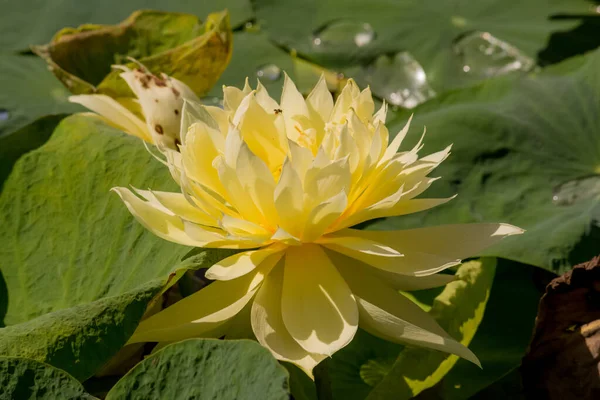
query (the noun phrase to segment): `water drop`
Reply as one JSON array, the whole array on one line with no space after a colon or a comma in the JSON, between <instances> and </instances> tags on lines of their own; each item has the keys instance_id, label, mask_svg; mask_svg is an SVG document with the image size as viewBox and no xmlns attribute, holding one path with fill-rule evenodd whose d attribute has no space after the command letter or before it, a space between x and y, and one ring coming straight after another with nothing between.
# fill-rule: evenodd
<instances>
[{"instance_id":1,"label":"water drop","mask_svg":"<svg viewBox=\"0 0 600 400\"><path fill-rule=\"evenodd\" d=\"M461 59L463 71L468 73L472 76L482 79L518 71L526 72L532 70L535 66L535 61L513 46L506 42L500 40L487 32L479 32L477 31L460 37L454 44L454 51Z\"/></svg>"},{"instance_id":2,"label":"water drop","mask_svg":"<svg viewBox=\"0 0 600 400\"><path fill-rule=\"evenodd\" d=\"M222 99L218 97L208 96L210 97L205 97L200 99L201 103L204 105L209 106L213 106L221 108L223 108L223 99Z\"/></svg>"},{"instance_id":3,"label":"water drop","mask_svg":"<svg viewBox=\"0 0 600 400\"><path fill-rule=\"evenodd\" d=\"M8 110L0 108L0 121L6 121L9 119L10 115Z\"/></svg>"},{"instance_id":4,"label":"water drop","mask_svg":"<svg viewBox=\"0 0 600 400\"><path fill-rule=\"evenodd\" d=\"M363 85L370 85L372 92L377 95L384 98L393 106L399 106L405 108L412 108L435 96L435 91L430 87L425 72L420 64L408 52L400 52L392 57L386 56L380 56L374 63L363 68L356 77Z\"/></svg>"},{"instance_id":5,"label":"water drop","mask_svg":"<svg viewBox=\"0 0 600 400\"><path fill-rule=\"evenodd\" d=\"M327 24L315 31L312 38L312 44L317 48L323 49L330 48L335 48L362 47L367 46L376 38L376 34L371 25L367 23L347 20L338 20Z\"/></svg>"},{"instance_id":6,"label":"water drop","mask_svg":"<svg viewBox=\"0 0 600 400\"><path fill-rule=\"evenodd\" d=\"M595 198L600 199L600 176L596 175L594 176L572 180L561 184L555 187L553 193L552 201L555 205L564 206L572 205L577 202Z\"/></svg>"},{"instance_id":7,"label":"water drop","mask_svg":"<svg viewBox=\"0 0 600 400\"><path fill-rule=\"evenodd\" d=\"M257 77L264 79L264 80L273 82L279 80L282 74L282 70L278 66L274 64L265 64L258 68L256 73Z\"/></svg>"}]
</instances>

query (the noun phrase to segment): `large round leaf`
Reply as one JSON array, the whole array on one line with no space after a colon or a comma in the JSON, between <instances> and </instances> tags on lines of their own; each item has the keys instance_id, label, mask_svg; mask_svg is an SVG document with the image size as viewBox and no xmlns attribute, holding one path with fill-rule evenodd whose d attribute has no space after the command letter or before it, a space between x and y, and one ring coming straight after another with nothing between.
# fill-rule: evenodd
<instances>
[{"instance_id":1,"label":"large round leaf","mask_svg":"<svg viewBox=\"0 0 600 400\"><path fill-rule=\"evenodd\" d=\"M104 1L101 6L94 2L83 2L76 0L24 0L13 3L9 6L5 3L0 14L0 45L3 51L26 50L31 45L47 43L55 32L64 27L74 27L85 23L104 24L114 24L124 19L135 10L142 9L147 9L194 14L202 18L211 12L228 9L231 14L232 25L237 26L252 18L252 10L249 0L225 0L218 3L208 0L175 0L166 2L158 0L132 0L124 1L114 0Z\"/></svg>"},{"instance_id":2,"label":"large round leaf","mask_svg":"<svg viewBox=\"0 0 600 400\"><path fill-rule=\"evenodd\" d=\"M0 398L5 399L12 399L29 400L27 399L48 400L60 399L69 400L91 400L95 398L87 393L86 394L82 385L70 375L63 371L46 364L24 358L16 358L0 357Z\"/></svg>"},{"instance_id":3,"label":"large round leaf","mask_svg":"<svg viewBox=\"0 0 600 400\"><path fill-rule=\"evenodd\" d=\"M107 396L107 400L129 399L133 398L146 399L168 399L177 400L181 399L216 400L252 400L256 399L285 400L289 399L287 371L273 357L268 351L256 342L247 340L225 341L206 339L192 339L167 346L144 360L135 367L117 383Z\"/></svg>"},{"instance_id":4,"label":"large round leaf","mask_svg":"<svg viewBox=\"0 0 600 400\"><path fill-rule=\"evenodd\" d=\"M138 224L110 188L131 185L161 189L176 189L168 170L147 152L140 140L110 128L95 118L72 116L61 123L48 143L23 157L17 163L0 196L0 242L0 267L8 292L8 305L3 320L8 327L0 330L0 354L17 356L22 355L57 365L79 378L87 378L126 342L142 316L148 303L164 286L169 275L176 272L178 262L189 249L158 238ZM212 251L199 254L196 265L207 267L220 258L222 252Z\"/></svg>"},{"instance_id":5,"label":"large round leaf","mask_svg":"<svg viewBox=\"0 0 600 400\"><path fill-rule=\"evenodd\" d=\"M458 197L447 204L422 213L375 222L370 229L390 229L447 223L494 221L511 223L528 230L525 234L507 239L485 252L490 255L499 256L557 271L590 258L597 253L600 209L600 52L595 52L582 59L568 62L543 74L523 79L505 79L493 80L476 88L455 92L416 109L411 136L414 141L423 126L427 126L424 153L436 151L454 142L452 155L434 172L443 178L426 193L428 197L446 196L458 193ZM396 131L409 115L403 114L390 124L392 132Z\"/></svg>"},{"instance_id":6,"label":"large round leaf","mask_svg":"<svg viewBox=\"0 0 600 400\"><path fill-rule=\"evenodd\" d=\"M243 87L246 77L254 88L258 78L273 98L278 99L283 86L283 75L284 71L293 77L293 66L292 59L288 53L271 42L265 32L257 31L243 31L234 33L234 51L228 67L211 91L210 96L223 97L222 85Z\"/></svg>"},{"instance_id":7,"label":"large round leaf","mask_svg":"<svg viewBox=\"0 0 600 400\"><path fill-rule=\"evenodd\" d=\"M289 0L277 1L257 0L255 10L260 23L269 33L271 38L286 47L295 49L300 53L315 61L344 67L353 62L369 60L382 53L408 51L422 64L429 80L437 90L456 86L462 69L462 64L453 49L453 44L463 34L474 31L490 32L494 36L515 46L533 58L545 45L552 31L567 30L579 23L572 20L550 20L549 16L557 14L584 14L591 10L590 4L583 0L486 0L474 1L400 0L392 2L384 0L357 2L312 0L300 2Z\"/></svg>"}]
</instances>

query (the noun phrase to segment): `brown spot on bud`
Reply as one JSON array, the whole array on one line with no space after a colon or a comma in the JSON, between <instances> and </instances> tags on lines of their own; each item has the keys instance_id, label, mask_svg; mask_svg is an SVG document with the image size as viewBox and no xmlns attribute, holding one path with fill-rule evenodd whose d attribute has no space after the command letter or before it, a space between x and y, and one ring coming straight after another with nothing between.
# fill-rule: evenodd
<instances>
[{"instance_id":1,"label":"brown spot on bud","mask_svg":"<svg viewBox=\"0 0 600 400\"><path fill-rule=\"evenodd\" d=\"M173 88L171 88L172 91L175 96L177 97L181 94L180 93L177 89Z\"/></svg>"},{"instance_id":2,"label":"brown spot on bud","mask_svg":"<svg viewBox=\"0 0 600 400\"><path fill-rule=\"evenodd\" d=\"M277 114L281 114L283 112L282 109L274 109L274 113Z\"/></svg>"},{"instance_id":3,"label":"brown spot on bud","mask_svg":"<svg viewBox=\"0 0 600 400\"><path fill-rule=\"evenodd\" d=\"M155 128L154 126L156 132L161 135L164 133L163 128L161 125L157 124L156 123Z\"/></svg>"},{"instance_id":4,"label":"brown spot on bud","mask_svg":"<svg viewBox=\"0 0 600 400\"><path fill-rule=\"evenodd\" d=\"M152 78L153 81L157 87L165 87L167 86L165 81L153 75Z\"/></svg>"},{"instance_id":5,"label":"brown spot on bud","mask_svg":"<svg viewBox=\"0 0 600 400\"><path fill-rule=\"evenodd\" d=\"M139 79L141 84L144 89L148 89L149 87L149 82L150 78L146 75L142 75Z\"/></svg>"},{"instance_id":6,"label":"brown spot on bud","mask_svg":"<svg viewBox=\"0 0 600 400\"><path fill-rule=\"evenodd\" d=\"M179 110L177 109L174 110L175 115L179 115Z\"/></svg>"},{"instance_id":7,"label":"brown spot on bud","mask_svg":"<svg viewBox=\"0 0 600 400\"><path fill-rule=\"evenodd\" d=\"M159 99L155 99L153 100L157 103L159 103Z\"/></svg>"}]
</instances>

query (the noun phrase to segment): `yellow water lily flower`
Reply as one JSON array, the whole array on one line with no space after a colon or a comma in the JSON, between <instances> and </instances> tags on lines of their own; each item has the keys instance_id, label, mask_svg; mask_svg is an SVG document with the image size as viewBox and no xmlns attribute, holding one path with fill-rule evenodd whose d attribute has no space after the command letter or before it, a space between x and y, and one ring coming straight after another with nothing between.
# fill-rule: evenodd
<instances>
[{"instance_id":1,"label":"yellow water lily flower","mask_svg":"<svg viewBox=\"0 0 600 400\"><path fill-rule=\"evenodd\" d=\"M523 233L517 226L491 223L443 226L395 231L368 231L353 229L354 225L375 218L410 214L442 204L450 200L418 197L437 179L427 175L448 156L450 148L419 158L422 141L408 151L397 152L409 128L410 120L389 144L385 105L375 113L370 89L360 91L350 79L335 104L323 78L305 100L293 83L286 75L281 101L277 103L259 82L257 89L224 87L224 109L185 103L180 152L166 151L169 166L183 193L114 188L138 221L161 238L189 246L242 250L207 269L206 276L216 282L141 322L130 342L176 341L192 337L223 336L236 318L249 317L254 336L280 360L293 362L310 375L314 366L349 343L359 327L386 340L449 352L478 363L476 356L467 348L450 337L433 318L399 292L442 286L453 279L452 275L438 273L510 235Z\"/></svg>"},{"instance_id":2,"label":"yellow water lily flower","mask_svg":"<svg viewBox=\"0 0 600 400\"><path fill-rule=\"evenodd\" d=\"M133 70L125 66L119 65L113 67L123 71L120 75L127 83L135 95L136 99L125 98L115 99L103 94L79 95L68 97L71 102L78 103L95 112L111 125L160 148L168 148L176 150L180 140L180 125L182 109L185 100L198 102L198 98L186 84L174 78L163 74L159 77L151 73L141 65Z\"/></svg>"}]
</instances>

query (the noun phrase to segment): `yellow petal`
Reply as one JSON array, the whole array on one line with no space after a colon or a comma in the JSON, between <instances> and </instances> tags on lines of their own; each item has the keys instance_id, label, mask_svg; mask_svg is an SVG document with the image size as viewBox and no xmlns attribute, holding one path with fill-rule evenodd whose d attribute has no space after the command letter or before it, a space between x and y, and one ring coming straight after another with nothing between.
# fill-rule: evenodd
<instances>
[{"instance_id":1,"label":"yellow petal","mask_svg":"<svg viewBox=\"0 0 600 400\"><path fill-rule=\"evenodd\" d=\"M236 166L237 176L243 189L249 198L242 201L252 201L263 216L263 225L275 228L279 221L278 215L275 208L274 194L275 188L275 182L271 173L267 165L249 149L247 145L243 144L239 152Z\"/></svg>"},{"instance_id":2,"label":"yellow petal","mask_svg":"<svg viewBox=\"0 0 600 400\"><path fill-rule=\"evenodd\" d=\"M372 334L394 342L420 346L455 354L480 366L478 359L469 349L453 339L444 331L432 317L411 301L374 276L367 273L360 273L365 270L359 268L346 258L342 260L334 259L335 263L350 287L357 300L360 316L360 326Z\"/></svg>"},{"instance_id":3,"label":"yellow petal","mask_svg":"<svg viewBox=\"0 0 600 400\"><path fill-rule=\"evenodd\" d=\"M312 378L312 369L327 356L308 352L299 345L289 333L282 319L281 301L282 295L283 268L277 267L267 277L258 292L252 305L251 318L252 327L258 341L265 347L270 350L277 359L294 363Z\"/></svg>"},{"instance_id":4,"label":"yellow petal","mask_svg":"<svg viewBox=\"0 0 600 400\"><path fill-rule=\"evenodd\" d=\"M272 232L253 222L243 219L233 217L225 214L220 221L221 227L232 236L252 240L258 243L262 243L269 239L272 234Z\"/></svg>"},{"instance_id":5,"label":"yellow petal","mask_svg":"<svg viewBox=\"0 0 600 400\"><path fill-rule=\"evenodd\" d=\"M367 122L371 120L374 112L374 104L370 87L367 87L360 92L360 94L356 100L356 104L354 108L357 114L362 121Z\"/></svg>"},{"instance_id":6,"label":"yellow petal","mask_svg":"<svg viewBox=\"0 0 600 400\"><path fill-rule=\"evenodd\" d=\"M425 276L418 277L398 274L389 272L379 269L371 269L371 273L378 277L394 289L404 291L415 291L429 289L444 286L456 280L456 276L451 274L441 273ZM367 265L366 268L370 268Z\"/></svg>"},{"instance_id":7,"label":"yellow petal","mask_svg":"<svg viewBox=\"0 0 600 400\"><path fill-rule=\"evenodd\" d=\"M256 100L258 103L267 113L274 114L276 109L279 109L279 104L269 95L267 90L259 80L257 84L256 95Z\"/></svg>"},{"instance_id":8,"label":"yellow petal","mask_svg":"<svg viewBox=\"0 0 600 400\"><path fill-rule=\"evenodd\" d=\"M280 258L272 257L265 260L258 268L239 278L228 281L217 281L141 322L129 342L130 343L152 341L178 341L193 337L214 336L216 332L222 334L224 333L220 328L243 308L253 296L265 277L271 270Z\"/></svg>"},{"instance_id":9,"label":"yellow petal","mask_svg":"<svg viewBox=\"0 0 600 400\"><path fill-rule=\"evenodd\" d=\"M319 245L308 244L297 247L291 247L286 251L282 298L282 315L285 326L293 338L308 352L331 355L351 341L356 332L358 320L358 314L355 301L348 287L339 273Z\"/></svg>"},{"instance_id":10,"label":"yellow petal","mask_svg":"<svg viewBox=\"0 0 600 400\"><path fill-rule=\"evenodd\" d=\"M157 191L150 191L135 189L138 194L146 199L157 208L162 209L158 206L163 206L162 210L174 216L178 216L183 219L203 225L213 226L217 226L217 221L199 208L193 205L186 199L184 195L180 193L176 193Z\"/></svg>"},{"instance_id":11,"label":"yellow petal","mask_svg":"<svg viewBox=\"0 0 600 400\"><path fill-rule=\"evenodd\" d=\"M185 173L194 181L200 182L211 190L221 195L225 192L224 188L220 180L217 172L213 166L213 160L223 152L225 145L223 135L217 130L210 127L202 121L199 121L190 126L185 136L185 142L181 149L182 162L185 169Z\"/></svg>"},{"instance_id":12,"label":"yellow petal","mask_svg":"<svg viewBox=\"0 0 600 400\"><path fill-rule=\"evenodd\" d=\"M395 137L388 147L384 155L380 161L380 163L386 162L392 159L393 156L397 153L400 146L408 131L409 130L413 115L410 115L409 119L403 128Z\"/></svg>"},{"instance_id":13,"label":"yellow petal","mask_svg":"<svg viewBox=\"0 0 600 400\"><path fill-rule=\"evenodd\" d=\"M246 77L245 84L243 91L236 87L230 86L223 86L223 94L224 96L223 101L224 109L229 112L235 112L244 97L251 92L251 89L248 82L248 80Z\"/></svg>"},{"instance_id":14,"label":"yellow petal","mask_svg":"<svg viewBox=\"0 0 600 400\"><path fill-rule=\"evenodd\" d=\"M311 211L306 220L306 225L301 239L306 242L312 242L319 238L327 229L344 211L348 203L346 193L342 190L341 192L317 206Z\"/></svg>"},{"instance_id":15,"label":"yellow petal","mask_svg":"<svg viewBox=\"0 0 600 400\"><path fill-rule=\"evenodd\" d=\"M306 102L310 108L312 108L320 117L323 122L327 122L331 113L333 109L334 104L332 96L328 89L326 81L323 74L311 92L307 97Z\"/></svg>"},{"instance_id":16,"label":"yellow petal","mask_svg":"<svg viewBox=\"0 0 600 400\"><path fill-rule=\"evenodd\" d=\"M307 171L304 182L304 190L306 197L306 206L311 208L328 200L342 191L348 191L351 180L351 176L349 166L348 159L346 158L329 163L324 166L319 165L319 157L317 157L314 162L312 167Z\"/></svg>"},{"instance_id":17,"label":"yellow petal","mask_svg":"<svg viewBox=\"0 0 600 400\"><path fill-rule=\"evenodd\" d=\"M184 220L184 228L187 235L193 239L203 243L201 247L212 248L235 249L254 249L269 244L268 242L264 242L261 240L254 240L246 238L234 236L226 236L227 232L225 232L220 229L201 226Z\"/></svg>"},{"instance_id":18,"label":"yellow petal","mask_svg":"<svg viewBox=\"0 0 600 400\"><path fill-rule=\"evenodd\" d=\"M368 207L359 211L350 214L346 216L337 224L335 224L335 229L340 229L350 227L358 224L362 222L378 218L387 217L406 215L430 209L437 206L444 204L456 197L452 195L452 197L440 199L431 199L423 198L400 201L391 206L381 207Z\"/></svg>"},{"instance_id":19,"label":"yellow petal","mask_svg":"<svg viewBox=\"0 0 600 400\"><path fill-rule=\"evenodd\" d=\"M464 258L477 256L486 248L496 243L504 237L522 233L522 229L506 224L484 224L475 224L449 225L397 231L366 231L347 229L328 235L326 246L333 250L357 259L377 268L405 275L422 276L431 275L451 266L456 265ZM347 237L365 239L394 249L405 256L395 259L375 256L362 252L356 248L355 241L347 241Z\"/></svg>"},{"instance_id":20,"label":"yellow petal","mask_svg":"<svg viewBox=\"0 0 600 400\"><path fill-rule=\"evenodd\" d=\"M209 268L206 272L206 278L213 280L218 280L222 281L234 279L244 275L252 271L268 257L274 254L278 254L282 258L284 247L279 245L271 245L271 246L259 249L239 253L221 260Z\"/></svg>"},{"instance_id":21,"label":"yellow petal","mask_svg":"<svg viewBox=\"0 0 600 400\"><path fill-rule=\"evenodd\" d=\"M280 105L285 124L286 133L287 137L297 142L298 141L300 125L295 119L296 116L303 116L309 118L309 110L303 97L287 74L286 73L281 98Z\"/></svg>"},{"instance_id":22,"label":"yellow petal","mask_svg":"<svg viewBox=\"0 0 600 400\"><path fill-rule=\"evenodd\" d=\"M223 183L225 191L225 197L237 211L243 219L244 219L255 224L260 224L264 222L264 218L255 204L247 199L247 195L239 180L235 166L231 166L224 162L223 157L218 157L215 161L215 167L218 172L220 181Z\"/></svg>"},{"instance_id":23,"label":"yellow petal","mask_svg":"<svg viewBox=\"0 0 600 400\"><path fill-rule=\"evenodd\" d=\"M153 143L152 137L149 133L145 122L143 121L115 100L106 95L78 95L69 97L69 101L75 103L80 104L104 117L109 124L130 134L138 137L150 143Z\"/></svg>"},{"instance_id":24,"label":"yellow petal","mask_svg":"<svg viewBox=\"0 0 600 400\"><path fill-rule=\"evenodd\" d=\"M276 123L277 115L267 113L256 100L255 95L251 93L243 99L233 118L232 123L239 129L244 140L253 153L262 159L268 166L271 171L277 170L282 164L287 152L287 138L282 130L280 130Z\"/></svg>"},{"instance_id":25,"label":"yellow petal","mask_svg":"<svg viewBox=\"0 0 600 400\"><path fill-rule=\"evenodd\" d=\"M297 237L301 236L303 229L303 196L304 194L301 181L290 160L287 158L283 165L279 181L274 191L275 205L279 218L279 225L287 232Z\"/></svg>"},{"instance_id":26,"label":"yellow petal","mask_svg":"<svg viewBox=\"0 0 600 400\"><path fill-rule=\"evenodd\" d=\"M346 115L350 108L353 104L355 99L361 94L356 84L353 79L349 79L346 84L342 90L335 103L330 118L330 122L339 123L345 123Z\"/></svg>"},{"instance_id":27,"label":"yellow petal","mask_svg":"<svg viewBox=\"0 0 600 400\"><path fill-rule=\"evenodd\" d=\"M194 246L199 247L203 246L206 242L192 238L185 232L183 222L179 217L174 215L163 207L159 207L141 199L131 192L128 188L116 187L111 189L119 195L133 216L147 229L156 235L166 240L188 246Z\"/></svg>"}]
</instances>

